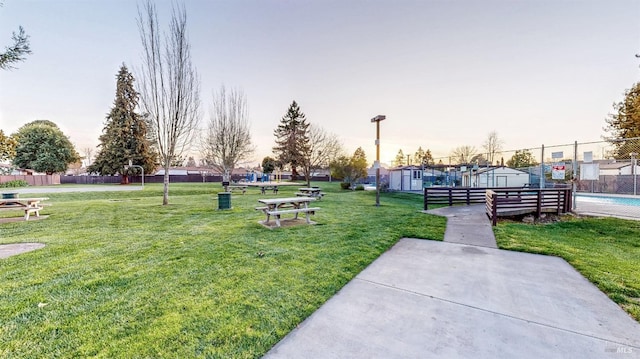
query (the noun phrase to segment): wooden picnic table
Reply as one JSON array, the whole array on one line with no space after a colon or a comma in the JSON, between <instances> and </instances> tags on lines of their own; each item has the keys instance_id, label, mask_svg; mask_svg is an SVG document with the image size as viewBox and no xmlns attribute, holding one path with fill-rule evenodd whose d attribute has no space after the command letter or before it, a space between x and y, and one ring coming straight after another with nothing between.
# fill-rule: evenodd
<instances>
[{"instance_id":1,"label":"wooden picnic table","mask_svg":"<svg viewBox=\"0 0 640 359\"><path fill-rule=\"evenodd\" d=\"M6 198L0 199L0 209L21 209L25 211L25 220L29 219L31 213L35 213L37 218L39 216L39 212L42 208L41 202L50 199L46 197L39 197L37 198Z\"/></svg>"},{"instance_id":2,"label":"wooden picnic table","mask_svg":"<svg viewBox=\"0 0 640 359\"><path fill-rule=\"evenodd\" d=\"M298 188L299 192L296 193L297 196L305 196L312 197L316 198L320 200L324 195L324 194L319 187L307 187L303 188Z\"/></svg>"},{"instance_id":3,"label":"wooden picnic table","mask_svg":"<svg viewBox=\"0 0 640 359\"><path fill-rule=\"evenodd\" d=\"M307 224L311 224L310 215L321 209L319 208L313 208L309 207L309 203L317 199L313 197L290 197L288 198L281 198L259 199L258 202L265 205L261 207L256 207L256 210L261 210L266 216L266 221L259 222L266 226L270 227L270 218L272 215L275 219L276 227L280 227L281 225L280 219L282 214L294 214L294 219L298 218L299 213L304 213Z\"/></svg>"}]
</instances>

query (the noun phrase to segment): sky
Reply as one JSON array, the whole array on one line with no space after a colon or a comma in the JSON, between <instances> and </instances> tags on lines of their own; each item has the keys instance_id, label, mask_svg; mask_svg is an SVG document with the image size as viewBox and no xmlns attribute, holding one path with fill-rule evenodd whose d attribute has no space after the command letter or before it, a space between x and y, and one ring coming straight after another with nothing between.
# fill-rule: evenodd
<instances>
[{"instance_id":1,"label":"sky","mask_svg":"<svg viewBox=\"0 0 640 359\"><path fill-rule=\"evenodd\" d=\"M419 147L430 150L435 158L447 157L456 146L473 146L480 151L489 133L496 130L505 150L602 140L607 115L639 77L640 29L640 1L540 0L483 1L329 0L186 0L185 5L194 66L200 74L204 129L213 92L224 86L243 90L247 98L255 156L247 165L260 163L274 145L273 131L294 99L300 106L309 122L339 136L348 154L362 146L370 163L375 159L375 125L369 120L379 114L387 117L381 124L381 163L391 163L400 149L406 154L415 152ZM83 155L85 148L95 148L114 99L116 74L123 62L135 75L141 64L142 49L136 19L140 2L129 0L5 0L0 10L0 49L10 44L11 33L22 25L29 36L33 54L11 71L0 71L0 129L11 134L24 124L41 118L55 122ZM161 29L167 29L172 2L159 0L157 4ZM192 154L200 158L195 147Z\"/></svg>"}]
</instances>

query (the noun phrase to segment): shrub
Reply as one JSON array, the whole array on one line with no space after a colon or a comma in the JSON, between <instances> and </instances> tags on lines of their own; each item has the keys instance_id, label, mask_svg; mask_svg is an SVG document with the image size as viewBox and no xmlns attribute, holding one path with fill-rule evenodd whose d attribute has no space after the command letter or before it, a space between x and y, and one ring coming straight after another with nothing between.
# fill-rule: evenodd
<instances>
[{"instance_id":1,"label":"shrub","mask_svg":"<svg viewBox=\"0 0 640 359\"><path fill-rule=\"evenodd\" d=\"M364 186L360 184L356 186L355 189L357 191L362 191L364 190Z\"/></svg>"},{"instance_id":2,"label":"shrub","mask_svg":"<svg viewBox=\"0 0 640 359\"><path fill-rule=\"evenodd\" d=\"M22 180L11 180L13 181L9 181L2 183L0 183L0 188L10 188L23 187L27 187L28 185L28 183L26 181Z\"/></svg>"},{"instance_id":3,"label":"shrub","mask_svg":"<svg viewBox=\"0 0 640 359\"><path fill-rule=\"evenodd\" d=\"M340 185L340 187L344 190L350 189L351 185L349 182L341 182Z\"/></svg>"}]
</instances>

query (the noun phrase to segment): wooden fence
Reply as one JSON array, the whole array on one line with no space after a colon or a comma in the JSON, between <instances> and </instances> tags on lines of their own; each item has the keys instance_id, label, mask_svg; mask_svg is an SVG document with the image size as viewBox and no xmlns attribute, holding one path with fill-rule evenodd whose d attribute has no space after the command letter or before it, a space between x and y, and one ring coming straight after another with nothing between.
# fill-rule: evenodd
<instances>
[{"instance_id":1,"label":"wooden fence","mask_svg":"<svg viewBox=\"0 0 640 359\"><path fill-rule=\"evenodd\" d=\"M23 180L27 182L31 186L39 186L54 185L61 184L60 175L55 174L53 175L0 175L0 183L3 183L16 180Z\"/></svg>"}]
</instances>

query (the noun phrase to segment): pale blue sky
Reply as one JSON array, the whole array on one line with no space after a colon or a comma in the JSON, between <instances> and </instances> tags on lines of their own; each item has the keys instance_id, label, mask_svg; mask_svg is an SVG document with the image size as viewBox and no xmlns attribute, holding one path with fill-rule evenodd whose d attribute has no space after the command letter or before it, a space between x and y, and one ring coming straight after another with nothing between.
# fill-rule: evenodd
<instances>
[{"instance_id":1,"label":"pale blue sky","mask_svg":"<svg viewBox=\"0 0 640 359\"><path fill-rule=\"evenodd\" d=\"M203 1L185 1L194 61L202 80L202 95L206 118L212 91L222 86L242 88L247 95L254 142L258 148L253 164L270 154L274 130L292 100L297 100L309 121L339 135L349 152L362 145L370 161L375 158L375 127L369 120L380 113L388 117L382 124L382 162L390 162L399 149L411 154L420 146L431 149L434 157L447 156L453 148L468 144L480 149L489 132L495 130L509 149L599 140L603 134L604 120L624 91L638 80L640 61L633 56L640 51L640 1L390 1ZM97 145L104 121L114 98L116 72L123 61L133 71L140 63L141 48L136 21L136 1L52 1L6 0L0 11L0 46L9 45L11 33L21 24L30 36L33 53L17 70L0 72L0 128L10 134L23 124L40 118L56 122L79 149ZM157 1L162 26L168 23L169 1Z\"/></svg>"}]
</instances>

